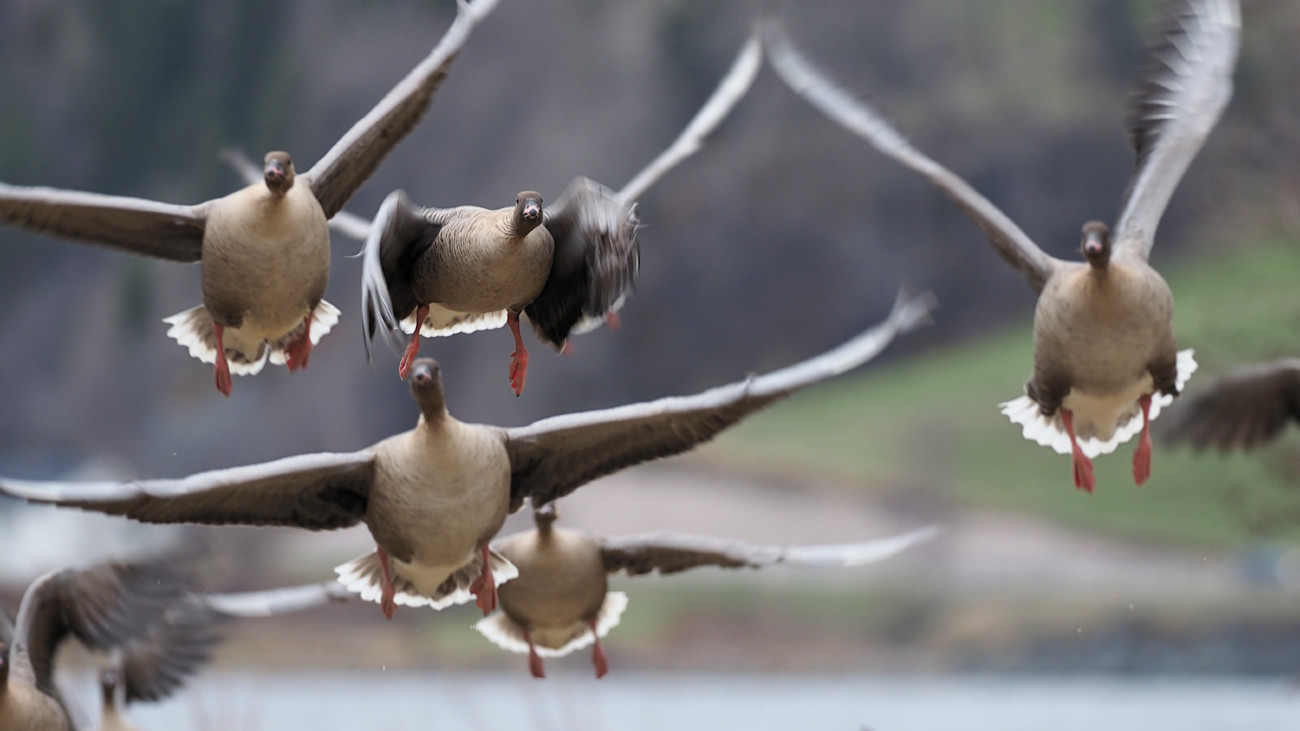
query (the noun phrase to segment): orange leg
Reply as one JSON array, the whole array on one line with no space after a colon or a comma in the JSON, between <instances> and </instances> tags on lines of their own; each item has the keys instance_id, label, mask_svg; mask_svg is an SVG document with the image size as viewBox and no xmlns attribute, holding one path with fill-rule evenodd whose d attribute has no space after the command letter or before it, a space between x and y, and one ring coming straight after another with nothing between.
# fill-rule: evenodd
<instances>
[{"instance_id":1,"label":"orange leg","mask_svg":"<svg viewBox=\"0 0 1300 731\"><path fill-rule=\"evenodd\" d=\"M382 573L381 596L381 609L385 617L390 620L394 617L396 607L395 598L395 588L391 579L388 554L382 547L376 546L376 553L379 559Z\"/></svg>"},{"instance_id":2,"label":"orange leg","mask_svg":"<svg viewBox=\"0 0 1300 731\"><path fill-rule=\"evenodd\" d=\"M301 336L286 348L286 365L289 371L293 372L307 367L312 348L310 333L313 319L313 313L309 312L305 320L304 330Z\"/></svg>"},{"instance_id":3,"label":"orange leg","mask_svg":"<svg viewBox=\"0 0 1300 731\"><path fill-rule=\"evenodd\" d=\"M480 575L470 586L470 591L476 596L476 604L481 610L485 617L497 608L497 596L496 585L491 568L488 545L484 544L481 549L483 558L483 565Z\"/></svg>"},{"instance_id":4,"label":"orange leg","mask_svg":"<svg viewBox=\"0 0 1300 731\"><path fill-rule=\"evenodd\" d=\"M226 396L230 396L233 385L227 359L224 352L223 338L224 326L214 322L213 325L216 342L216 358L214 370L214 375L216 388Z\"/></svg>"},{"instance_id":5,"label":"orange leg","mask_svg":"<svg viewBox=\"0 0 1300 731\"><path fill-rule=\"evenodd\" d=\"M603 649L601 641L596 629L597 624L596 619L592 618L588 623L593 634L594 642L592 657L595 670L595 677L598 679L602 678L607 674L609 669L607 655Z\"/></svg>"},{"instance_id":6,"label":"orange leg","mask_svg":"<svg viewBox=\"0 0 1300 731\"><path fill-rule=\"evenodd\" d=\"M430 309L429 305L422 305L417 310L415 316L415 328L412 334L411 339L399 364L399 375L404 381L408 375L419 349L420 332Z\"/></svg>"},{"instance_id":7,"label":"orange leg","mask_svg":"<svg viewBox=\"0 0 1300 731\"><path fill-rule=\"evenodd\" d=\"M528 361L529 357L521 337L518 313L511 311L508 315L508 323L515 340L515 350L511 355L511 361L509 373L510 385L518 397L524 389Z\"/></svg>"},{"instance_id":8,"label":"orange leg","mask_svg":"<svg viewBox=\"0 0 1300 731\"><path fill-rule=\"evenodd\" d=\"M1136 485L1141 486L1150 477L1152 446L1149 425L1149 412L1151 401L1151 395L1144 395L1139 400L1139 405L1142 413L1143 427L1140 439L1133 458L1133 473Z\"/></svg>"},{"instance_id":9,"label":"orange leg","mask_svg":"<svg viewBox=\"0 0 1300 731\"><path fill-rule=\"evenodd\" d=\"M532 677L540 679L545 679L545 672L543 663L540 657L537 653L529 631L526 627L524 630L524 636L529 648L529 667Z\"/></svg>"},{"instance_id":10,"label":"orange leg","mask_svg":"<svg viewBox=\"0 0 1300 731\"><path fill-rule=\"evenodd\" d=\"M1072 447L1072 461L1074 481L1076 488L1092 493L1095 487L1095 477L1092 462L1083 453L1076 438L1072 422L1073 415L1071 411L1061 408L1060 413L1067 432L1070 438Z\"/></svg>"},{"instance_id":11,"label":"orange leg","mask_svg":"<svg viewBox=\"0 0 1300 731\"><path fill-rule=\"evenodd\" d=\"M618 313L613 310L609 310L604 317L606 326L615 332L621 328L621 319Z\"/></svg>"}]
</instances>

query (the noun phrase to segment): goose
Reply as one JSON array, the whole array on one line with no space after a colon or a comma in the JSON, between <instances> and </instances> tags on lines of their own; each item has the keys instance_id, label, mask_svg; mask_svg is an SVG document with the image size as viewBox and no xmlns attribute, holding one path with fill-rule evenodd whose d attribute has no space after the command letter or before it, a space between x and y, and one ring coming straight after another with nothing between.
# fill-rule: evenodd
<instances>
[{"instance_id":1,"label":"goose","mask_svg":"<svg viewBox=\"0 0 1300 731\"><path fill-rule=\"evenodd\" d=\"M1213 447L1224 453L1235 449L1252 450L1278 438L1290 423L1300 423L1300 359L1284 358L1264 363L1241 366L1202 392L1182 402L1171 411L1170 421L1162 436L1171 443L1189 443L1197 450Z\"/></svg>"},{"instance_id":2,"label":"goose","mask_svg":"<svg viewBox=\"0 0 1300 731\"><path fill-rule=\"evenodd\" d=\"M435 48L311 168L299 175L290 154L281 150L267 153L258 179L234 193L195 205L179 205L133 198L0 183L0 220L34 231L106 246L141 255L188 263L201 262L202 305L163 320L171 326L167 333L200 361L213 364L216 389L228 397L233 387L231 375L258 374L268 361L295 371L306 367L314 344L339 320L339 310L323 299L328 279L330 251L327 220L334 216L400 140L416 126L472 29L494 6L497 0L476 0L471 4L459 1L457 18Z\"/></svg>"},{"instance_id":3,"label":"goose","mask_svg":"<svg viewBox=\"0 0 1300 731\"><path fill-rule=\"evenodd\" d=\"M221 641L219 626L230 618L265 617L301 611L326 604L345 600L347 595L338 581L329 582L259 591L216 594L192 594L172 605L161 620L152 624L142 636L114 651L114 657L100 672L102 707L98 729L102 731L133 731L137 728L123 715L124 707L135 702L156 702L169 697L208 660L213 647Z\"/></svg>"},{"instance_id":4,"label":"goose","mask_svg":"<svg viewBox=\"0 0 1300 731\"><path fill-rule=\"evenodd\" d=\"M939 533L933 526L885 539L862 543L797 547L759 545L699 536L663 532L619 537L609 537L554 527L558 515L553 502L534 511L535 529L496 540L492 547L513 562L520 575L499 588L500 610L476 623L475 628L500 649L528 655L531 676L545 678L542 656L560 657L593 645L592 658L597 680L607 674L609 665L601 640L618 623L629 601L623 592L608 592L608 576L625 570L629 577L657 572L666 575L704 566L756 569L779 564L840 567L859 566L884 560Z\"/></svg>"},{"instance_id":5,"label":"goose","mask_svg":"<svg viewBox=\"0 0 1300 731\"><path fill-rule=\"evenodd\" d=\"M1145 64L1131 100L1128 126L1137 159L1114 231L1098 220L1083 225L1081 243L1083 262L1065 261L1047 255L1009 218L962 179L912 146L877 112L839 87L805 58L774 23L768 26L769 61L785 83L823 113L868 141L874 148L923 176L957 204L987 236L1001 257L1024 275L1039 297L1035 313L1033 374L1023 396L1001 404L1001 412L1022 428L1024 438L1071 456L1075 487L1091 493L1096 485L1091 458L1111 451L1141 432L1133 460L1133 477L1139 486L1150 476L1151 450L1149 423L1177 396L1196 367L1191 349L1178 352L1172 324L1173 298L1165 280L1147 263L1159 221L1177 185L1230 99L1241 28L1239 5L1235 0L1179 0L1170 8L1161 32L1147 50Z\"/></svg>"},{"instance_id":6,"label":"goose","mask_svg":"<svg viewBox=\"0 0 1300 731\"><path fill-rule=\"evenodd\" d=\"M742 48L719 86L677 139L618 192L583 176L574 179L552 206L544 208L542 195L532 190L518 193L514 205L494 210L471 206L440 208L416 206L402 189L389 194L371 225L363 247L362 313L368 358L375 331L381 324L386 334L402 330L411 336L398 368L404 380L419 350L419 336L444 336L509 326L515 342L509 369L509 382L517 397L524 389L529 356L519 331L519 314L526 314L538 338L562 352L570 336L592 329L605 320L617 325L616 314L633 285L639 263L636 202L645 191L673 167L696 152L747 92L761 66L761 43L756 31Z\"/></svg>"},{"instance_id":7,"label":"goose","mask_svg":"<svg viewBox=\"0 0 1300 731\"><path fill-rule=\"evenodd\" d=\"M496 586L517 574L514 564L488 546L509 513L519 509L526 498L539 507L597 478L643 462L683 453L791 392L855 368L881 352L895 336L927 320L933 297L900 295L887 319L829 352L783 369L697 394L547 418L527 426L511 428L460 422L448 412L439 365L433 359L420 359L412 366L409 387L421 413L414 428L356 452L304 454L256 465L210 471L183 478L118 482L33 482L0 478L0 491L27 500L122 516L145 522L292 526L312 530L330 530L365 523L376 545L376 551L335 568L341 582L363 600L379 602L384 615L391 619L397 605L441 608L475 599L484 616L497 607Z\"/></svg>"},{"instance_id":8,"label":"goose","mask_svg":"<svg viewBox=\"0 0 1300 731\"><path fill-rule=\"evenodd\" d=\"M42 731L71 731L74 727L71 714L54 682L56 652L64 641L72 636L93 650L109 650L134 640L188 590L189 572L171 559L153 559L131 563L106 563L83 569L64 569L47 573L33 582L23 595L15 623L0 611L0 729L38 729Z\"/></svg>"}]
</instances>

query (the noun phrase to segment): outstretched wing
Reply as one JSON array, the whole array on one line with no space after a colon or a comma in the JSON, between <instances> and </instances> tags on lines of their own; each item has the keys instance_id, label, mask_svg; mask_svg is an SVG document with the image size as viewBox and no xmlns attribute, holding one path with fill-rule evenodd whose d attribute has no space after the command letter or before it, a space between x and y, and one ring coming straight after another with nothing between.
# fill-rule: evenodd
<instances>
[{"instance_id":1,"label":"outstretched wing","mask_svg":"<svg viewBox=\"0 0 1300 731\"><path fill-rule=\"evenodd\" d=\"M202 599L207 606L227 616L248 618L272 616L300 611L331 603L345 603L352 595L337 579L312 584L261 591L204 595Z\"/></svg>"},{"instance_id":2,"label":"outstretched wing","mask_svg":"<svg viewBox=\"0 0 1300 731\"><path fill-rule=\"evenodd\" d=\"M1300 424L1300 359L1285 359L1277 361L1244 367L1232 373L1198 395L1181 399L1173 406L1164 436L1173 443L1188 442L1197 450L1213 447L1223 452L1237 449L1250 450L1276 439L1290 423Z\"/></svg>"},{"instance_id":3,"label":"outstretched wing","mask_svg":"<svg viewBox=\"0 0 1300 731\"><path fill-rule=\"evenodd\" d=\"M442 227L438 209L427 209L413 204L404 190L395 190L386 198L372 223L361 254L363 260L362 283L362 319L364 340L368 359L372 357L371 342L378 327L382 324L385 334L398 332L400 321L415 311L419 304L412 285L417 263L432 244Z\"/></svg>"},{"instance_id":4,"label":"outstretched wing","mask_svg":"<svg viewBox=\"0 0 1300 731\"><path fill-rule=\"evenodd\" d=\"M70 634L92 649L105 650L119 646L141 635L180 597L189 590L189 567L168 557L133 563L108 563L85 569L65 569L41 576L29 587L21 602L14 632L14 643L23 645L28 651L39 688L48 693L54 692L52 666L54 654L63 639Z\"/></svg>"},{"instance_id":5,"label":"outstretched wing","mask_svg":"<svg viewBox=\"0 0 1300 731\"><path fill-rule=\"evenodd\" d=\"M154 702L167 698L185 683L186 679L208 662L213 648L221 641L220 626L224 618L192 595L172 605L159 621L149 626L144 634L119 650L118 665L127 703L138 701Z\"/></svg>"},{"instance_id":6,"label":"outstretched wing","mask_svg":"<svg viewBox=\"0 0 1300 731\"><path fill-rule=\"evenodd\" d=\"M770 64L788 86L829 117L866 140L879 151L920 174L956 203L986 235L1005 261L1024 275L1036 292L1040 292L1058 261L1045 253L1006 215L962 179L915 148L880 115L862 100L856 99L809 62L792 44L779 24L771 21L767 27L766 39Z\"/></svg>"},{"instance_id":7,"label":"outstretched wing","mask_svg":"<svg viewBox=\"0 0 1300 731\"><path fill-rule=\"evenodd\" d=\"M910 298L901 295L887 320L827 353L771 373L685 397L674 397L608 409L570 414L546 419L525 427L506 430L506 444L512 467L511 510L517 509L527 497L536 507L569 493L591 480L642 462L682 453L704 442L753 413L796 390L840 374L871 360L899 334L925 321L934 301L930 295Z\"/></svg>"},{"instance_id":8,"label":"outstretched wing","mask_svg":"<svg viewBox=\"0 0 1300 731\"><path fill-rule=\"evenodd\" d=\"M368 449L352 453L321 453L295 456L266 463L198 473L185 478L121 482L36 482L0 479L0 491L32 502L45 503L128 517L142 522L294 526L311 530L335 529L354 525L364 517L373 475L373 452Z\"/></svg>"},{"instance_id":9,"label":"outstretched wing","mask_svg":"<svg viewBox=\"0 0 1300 731\"><path fill-rule=\"evenodd\" d=\"M0 183L0 219L32 231L51 234L146 256L188 263L200 261L206 221L207 204L192 206L168 204L149 200L39 187L22 187Z\"/></svg>"},{"instance_id":10,"label":"outstretched wing","mask_svg":"<svg viewBox=\"0 0 1300 731\"><path fill-rule=\"evenodd\" d=\"M1154 242L1156 230L1176 186L1221 115L1232 94L1232 76L1238 53L1241 28L1240 10L1236 0L1177 0L1165 18L1162 31L1147 52L1145 64L1130 100L1128 126L1138 165L1129 183L1115 231L1116 254L1128 249L1147 259Z\"/></svg>"},{"instance_id":11,"label":"outstretched wing","mask_svg":"<svg viewBox=\"0 0 1300 731\"><path fill-rule=\"evenodd\" d=\"M554 240L553 264L546 283L537 298L524 309L539 338L560 349L580 320L601 318L626 296L633 287L639 264L639 247L636 240L637 221L633 203L625 203L610 189L585 177L579 177L572 182L553 207L546 209L545 225Z\"/></svg>"},{"instance_id":12,"label":"outstretched wing","mask_svg":"<svg viewBox=\"0 0 1300 731\"><path fill-rule=\"evenodd\" d=\"M476 0L471 3L458 0L458 12L455 20L433 51L397 84L369 113L353 126L305 175L327 218L333 217L360 186L373 172L395 145L405 137L424 115L433 96L468 37L472 28L495 7L497 0Z\"/></svg>"},{"instance_id":13,"label":"outstretched wing","mask_svg":"<svg viewBox=\"0 0 1300 731\"><path fill-rule=\"evenodd\" d=\"M607 571L611 573L623 570L632 576L658 572L665 575L703 566L714 566L724 568L757 568L779 564L837 567L861 566L887 559L916 544L932 538L940 531L933 526L892 537L870 542L805 546L767 546L710 537L660 532L649 534L604 538L602 556Z\"/></svg>"},{"instance_id":14,"label":"outstretched wing","mask_svg":"<svg viewBox=\"0 0 1300 731\"><path fill-rule=\"evenodd\" d=\"M704 141L722 122L750 89L761 65L762 55L760 33L757 28L741 49L729 70L711 96L675 141L618 192L621 202L630 204L636 201L668 171L700 149Z\"/></svg>"}]
</instances>

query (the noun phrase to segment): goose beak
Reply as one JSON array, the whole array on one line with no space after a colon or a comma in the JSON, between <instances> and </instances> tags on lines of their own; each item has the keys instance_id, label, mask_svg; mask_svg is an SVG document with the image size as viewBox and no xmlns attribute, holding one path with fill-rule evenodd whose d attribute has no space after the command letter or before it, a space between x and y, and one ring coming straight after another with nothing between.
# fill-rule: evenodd
<instances>
[{"instance_id":1,"label":"goose beak","mask_svg":"<svg viewBox=\"0 0 1300 731\"><path fill-rule=\"evenodd\" d=\"M534 199L529 199L524 202L522 213L523 218L529 222L539 220L542 214L540 203Z\"/></svg>"},{"instance_id":2,"label":"goose beak","mask_svg":"<svg viewBox=\"0 0 1300 731\"><path fill-rule=\"evenodd\" d=\"M285 176L284 169L280 162L276 160L271 160L266 165L264 169L264 175L268 181L281 181Z\"/></svg>"},{"instance_id":3,"label":"goose beak","mask_svg":"<svg viewBox=\"0 0 1300 731\"><path fill-rule=\"evenodd\" d=\"M1104 249L1100 236L1094 234L1090 234L1085 241L1083 248L1083 253L1088 257L1093 257L1101 255Z\"/></svg>"}]
</instances>

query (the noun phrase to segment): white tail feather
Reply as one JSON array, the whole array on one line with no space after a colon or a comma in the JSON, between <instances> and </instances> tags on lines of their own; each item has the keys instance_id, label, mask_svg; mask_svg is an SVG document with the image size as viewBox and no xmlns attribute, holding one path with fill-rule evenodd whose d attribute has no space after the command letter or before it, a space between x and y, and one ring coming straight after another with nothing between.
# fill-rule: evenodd
<instances>
[{"instance_id":1,"label":"white tail feather","mask_svg":"<svg viewBox=\"0 0 1300 731\"><path fill-rule=\"evenodd\" d=\"M535 648L540 657L561 657L592 645L595 638L587 625L579 620L569 627L558 629L537 629L532 632ZM477 622L474 627L491 642L506 651L522 654L528 653L528 645L524 635L524 628L499 611ZM627 595L622 592L608 592L597 615L596 635L603 639L612 628L618 625L628 603Z\"/></svg>"},{"instance_id":2,"label":"white tail feather","mask_svg":"<svg viewBox=\"0 0 1300 731\"><path fill-rule=\"evenodd\" d=\"M454 311L435 304L430 304L428 313L421 328L421 335L425 337L439 337L499 328L507 324L508 314L506 310L484 313L467 313ZM403 332L409 334L414 333L415 317L413 312L400 322L400 327Z\"/></svg>"},{"instance_id":3,"label":"white tail feather","mask_svg":"<svg viewBox=\"0 0 1300 731\"><path fill-rule=\"evenodd\" d=\"M217 352L213 323L204 306L197 306L162 320L171 326L166 334L188 349L190 355L207 364L215 364ZM254 375L261 371L267 359L268 349L263 342L249 342L239 337L236 330L228 328L223 336L223 343L230 372L235 375Z\"/></svg>"},{"instance_id":4,"label":"white tail feather","mask_svg":"<svg viewBox=\"0 0 1300 731\"><path fill-rule=\"evenodd\" d=\"M334 325L338 323L341 313L338 308L325 300L321 300L310 315L312 319L310 333L311 342L314 347L323 336L330 332ZM300 326L271 344L269 359L273 365L285 365L287 361L287 347L300 338L303 330L303 325Z\"/></svg>"},{"instance_id":5,"label":"white tail feather","mask_svg":"<svg viewBox=\"0 0 1300 731\"><path fill-rule=\"evenodd\" d=\"M434 572L418 573L418 566L405 567L399 562L390 560L390 571L395 591L395 603L400 606L420 607L427 606L437 610L471 601L474 597L469 588L481 571L481 556L475 551L475 559L450 573ZM371 553L334 568L339 581L348 591L357 594L363 601L380 602L382 594L382 572L377 553ZM497 586L519 575L516 567L505 557L490 549L489 553L493 574L494 582Z\"/></svg>"},{"instance_id":6,"label":"white tail feather","mask_svg":"<svg viewBox=\"0 0 1300 731\"><path fill-rule=\"evenodd\" d=\"M1000 411L1013 422L1023 427L1022 434L1025 439L1050 448L1061 454L1072 454L1072 447L1059 412L1049 417L1043 415L1038 405L1026 395L1000 404ZM1125 415L1117 425L1111 438L1104 441L1094 438L1082 438L1078 440L1080 448L1088 458L1111 453L1121 444L1126 442L1141 431L1143 423L1140 411L1135 406L1131 412ZM1177 354L1176 388L1181 391L1188 380L1198 367L1192 349L1186 349ZM1174 396L1157 392L1152 396L1148 419L1154 421L1165 407L1172 403Z\"/></svg>"}]
</instances>

